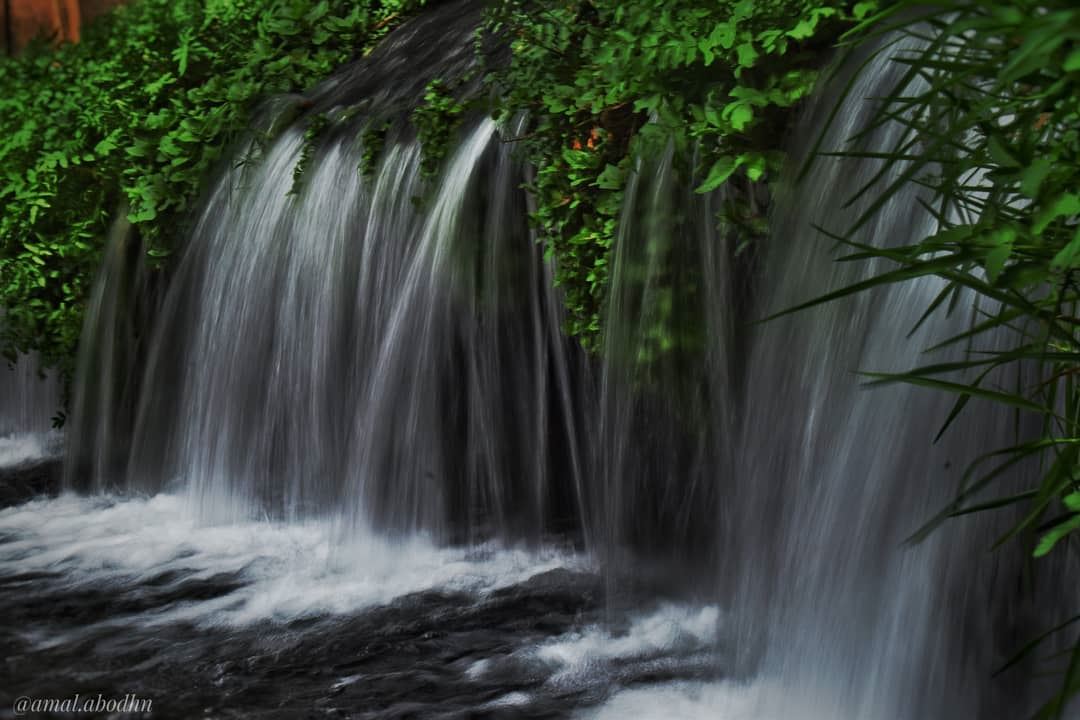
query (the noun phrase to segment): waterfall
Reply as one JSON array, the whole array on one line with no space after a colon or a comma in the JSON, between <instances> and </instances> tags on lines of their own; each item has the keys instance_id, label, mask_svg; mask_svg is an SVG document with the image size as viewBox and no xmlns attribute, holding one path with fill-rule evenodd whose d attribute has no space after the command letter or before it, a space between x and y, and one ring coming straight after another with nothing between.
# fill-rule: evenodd
<instances>
[{"instance_id":1,"label":"waterfall","mask_svg":"<svg viewBox=\"0 0 1080 720\"><path fill-rule=\"evenodd\" d=\"M763 324L748 346L738 463L730 496L742 558L733 615L738 653L762 675L775 678L803 718L1015 717L1031 709L1026 690L1004 681L989 682L990 671L1007 660L1023 636L1038 634L1037 625L1024 626L1025 605L1017 591L1024 563L1013 547L989 554L990 545L1010 526L1009 513L979 514L951 521L920 545L907 547L904 540L954 497L961 472L980 454L1011 445L1032 427L1018 426L1010 409L973 400L960 419L935 444L931 442L953 407L955 396L909 385L864 388L858 371L901 372L930 363L964 359L966 350L961 344L926 355L925 350L968 329L977 300L971 293L961 295L951 315L942 308L920 325L920 319L944 287L944 281L928 277L858 294ZM866 279L887 269L884 261L836 262L846 251L813 227L843 232L875 199L873 191L848 207L848 201L882 169L879 160L816 158L808 175L779 198L760 277L760 316L781 311ZM912 48L907 39L872 58L842 101L826 90L809 114L798 139L810 143L827 126L825 148L840 149L872 120L874 99L890 93L905 67L892 59ZM882 248L915 243L935 232L936 222L920 203L916 184L897 192L860 232L857 241ZM898 123L883 126L862 141L869 150L886 151L897 146L906 130ZM1014 472L1014 483L1039 471L1029 465ZM1009 339L1000 336L973 348L977 352ZM1057 618L1053 601L1042 608L1044 618ZM1000 375L989 380L1006 385L1017 381ZM823 124L839 102L834 121Z\"/></svg>"},{"instance_id":2,"label":"waterfall","mask_svg":"<svg viewBox=\"0 0 1080 720\"><path fill-rule=\"evenodd\" d=\"M868 203L844 204L881 167L872 160L816 159L807 178L777 197L766 246L740 255L736 230L716 227L724 191L697 196L696 160L671 148L638 160L625 191L600 357L587 357L562 334L562 311L551 268L528 225L527 169L508 141L526 126L469 116L436 176L422 173L423 147L404 119L431 77L468 78L475 13L451 2L432 11L305 97L273 101L204 199L160 301L127 233L115 231L87 321L68 462L69 488L181 497L198 522L212 527L333 520L337 539L426 537L451 546L569 537L608 567L609 593L632 580L704 604L693 652L717 651L713 673L768 690L747 717L852 718L871 720L1009 716L1030 708L1034 691L1022 682L988 680L1039 611L1015 591L1023 558L984 552L1009 518L981 515L953 522L917 547L903 541L952 498L959 474L973 458L1027 431L999 408L972 402L961 422L931 444L954 399L909 385L864 389L857 371L900 371L925 362L922 350L966 328L974 297L914 328L943 285L933 277L875 290L756 326L750 322L871 276L882 263L836 262L837 249L813 224L840 229ZM839 146L869 121L872 99L894 84L898 70L886 52L868 64L843 100L826 88L804 120L793 154L804 155L832 107L842 102L826 145ZM882 247L906 244L934 231L914 188L897 194L862 232L862 241ZM886 125L866 140L870 147L891 147L901 130ZM315 116L328 118L328 129L312 137ZM368 141L378 128L388 128L378 148Z\"/></svg>"},{"instance_id":3,"label":"waterfall","mask_svg":"<svg viewBox=\"0 0 1080 720\"><path fill-rule=\"evenodd\" d=\"M172 277L144 355L145 370L136 384L121 368L133 365L130 323L99 319L130 314L131 297L96 296L86 334L96 333L81 386L94 389L77 424L87 431L69 461L69 483L76 487L123 487L140 493L182 488L206 520L335 515L351 528L483 537L511 528L533 537L552 519L574 513L577 479L574 447L571 354L560 331L561 313L551 278L526 223L525 171L503 138L518 131L487 120L468 120L440 175L422 178L420 144L400 116L422 97L428 76L412 72L414 58L430 56L440 77L462 76L471 64L476 9L458 2L409 25L374 53L316 90L314 100L285 99L268 107L263 124L210 191ZM288 125L299 104L330 116L332 127L310 147L304 120ZM99 422L120 377L133 420ZM114 248L101 287L123 285L125 254ZM364 147L369 129L390 126L381 148ZM269 142L264 137L271 127L285 127ZM570 484L548 485L554 472Z\"/></svg>"},{"instance_id":4,"label":"waterfall","mask_svg":"<svg viewBox=\"0 0 1080 720\"><path fill-rule=\"evenodd\" d=\"M174 272L145 349L133 351L131 323L94 318L130 315L131 298L97 295L88 325L88 377L104 376L80 410L80 442L69 460L69 482L73 487L120 488L141 492L182 489L207 521L335 516L354 531L428 532L445 539L484 538L514 528L514 535L536 537L553 522L576 525L581 464L576 460L571 365L579 365L560 330L561 312L549 271L526 223L525 171L505 137L519 131L484 119L468 120L438 177L422 176L420 143L400 117L422 97L428 76L410 71L415 58L429 56L440 78L463 76L471 63L476 11L458 3L411 24L375 52L315 91L313 100L284 99L268 107L263 123L209 193ZM306 137L306 118L290 124L298 105L329 117L331 128L316 140ZM101 287L123 286L125 252L113 249ZM146 368L135 383L125 371L141 353ZM98 421L117 407L132 407L129 420ZM388 128L379 148L366 146L373 128ZM127 400L109 404L119 378Z\"/></svg>"},{"instance_id":5,"label":"waterfall","mask_svg":"<svg viewBox=\"0 0 1080 720\"><path fill-rule=\"evenodd\" d=\"M638 568L652 559L675 570L666 574L668 583L699 583L703 568L713 568L722 549L715 536L720 525L714 513L729 477L733 449L735 338L739 321L734 236L719 229L716 220L722 194L696 195L692 189L702 180L695 176L693 159L680 158L671 144L655 157L639 159L629 178L612 263L612 283L605 316L604 360L586 428L593 429L587 445L593 450L590 483L597 498L590 513L600 546L611 555L607 560Z\"/></svg>"},{"instance_id":6,"label":"waterfall","mask_svg":"<svg viewBox=\"0 0 1080 720\"><path fill-rule=\"evenodd\" d=\"M287 194L304 140L300 130L286 133L254 168L227 173L211 196L175 278L147 378L130 472L133 487L154 491L160 479L180 479L207 515L300 517L330 510L344 512L351 523L404 531L450 532L445 518L472 513L498 525L524 521L537 529L551 490L545 486L549 419L565 415L558 395L547 388L556 356L565 357L551 283L525 228L521 170L488 119L472 125L429 196L419 176L420 148L415 139L389 143L370 178L360 175L362 150L351 139L333 139L318 153L299 197Z\"/></svg>"},{"instance_id":7,"label":"waterfall","mask_svg":"<svg viewBox=\"0 0 1080 720\"><path fill-rule=\"evenodd\" d=\"M125 469L134 433L134 408L138 400L138 383L134 382L145 360L146 330L158 313L157 290L146 268L144 249L126 220L127 208L120 207L110 231L104 255L90 297L80 336L79 361L75 378L64 466L64 482L67 487L114 487Z\"/></svg>"}]
</instances>

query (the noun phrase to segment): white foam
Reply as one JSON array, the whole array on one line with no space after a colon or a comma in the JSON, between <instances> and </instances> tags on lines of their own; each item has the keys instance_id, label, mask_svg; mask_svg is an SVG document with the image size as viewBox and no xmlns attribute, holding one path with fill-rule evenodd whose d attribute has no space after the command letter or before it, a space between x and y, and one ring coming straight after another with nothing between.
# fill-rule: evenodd
<instances>
[{"instance_id":1,"label":"white foam","mask_svg":"<svg viewBox=\"0 0 1080 720\"><path fill-rule=\"evenodd\" d=\"M485 709L493 709L513 707L523 707L527 706L533 701L533 697L527 693L517 691L506 694L496 699L489 702L485 705Z\"/></svg>"},{"instance_id":2,"label":"white foam","mask_svg":"<svg viewBox=\"0 0 1080 720\"><path fill-rule=\"evenodd\" d=\"M245 584L222 598L179 604L142 622L172 622L182 618L208 625L239 625L267 619L286 620L305 616L344 613L389 601L410 593L438 588L481 594L526 580L532 575L559 567L584 565L579 558L555 550L539 553L493 546L474 548L441 548L421 538L398 542L371 537L358 539L343 550L334 540L334 525L328 521L303 524L252 522L207 527L198 524L183 497L170 495L119 500L65 495L0 511L0 534L10 539L0 546L0 575L39 570L58 574L54 582L72 586L133 587L173 570L188 578L208 578L221 573L237 573Z\"/></svg>"},{"instance_id":3,"label":"white foam","mask_svg":"<svg viewBox=\"0 0 1080 720\"><path fill-rule=\"evenodd\" d=\"M665 604L649 612L631 616L628 624L619 629L593 624L530 647L515 651L501 658L485 658L473 663L465 673L475 681L483 680L490 672L499 672L504 660L530 667L538 674L546 676L545 684L566 691L586 690L652 669L696 668L713 661L720 622L720 613L718 607Z\"/></svg>"},{"instance_id":4,"label":"white foam","mask_svg":"<svg viewBox=\"0 0 1080 720\"><path fill-rule=\"evenodd\" d=\"M667 603L651 613L633 618L629 627L624 633L614 633L608 628L594 625L541 645L535 651L537 658L571 672L601 663L632 659L646 659L673 655L684 655L706 651L716 642L720 617L719 610L716 606L694 607Z\"/></svg>"},{"instance_id":5,"label":"white foam","mask_svg":"<svg viewBox=\"0 0 1080 720\"><path fill-rule=\"evenodd\" d=\"M16 467L29 463L44 459L58 456L62 445L63 435L58 431L36 433L18 433L0 436L0 467Z\"/></svg>"},{"instance_id":6,"label":"white foam","mask_svg":"<svg viewBox=\"0 0 1080 720\"><path fill-rule=\"evenodd\" d=\"M856 720L857 716L853 716L822 697L801 697L779 682L756 679L751 682L675 682L620 690L600 706L583 710L575 716L581 720L623 720L630 717L639 720Z\"/></svg>"}]
</instances>

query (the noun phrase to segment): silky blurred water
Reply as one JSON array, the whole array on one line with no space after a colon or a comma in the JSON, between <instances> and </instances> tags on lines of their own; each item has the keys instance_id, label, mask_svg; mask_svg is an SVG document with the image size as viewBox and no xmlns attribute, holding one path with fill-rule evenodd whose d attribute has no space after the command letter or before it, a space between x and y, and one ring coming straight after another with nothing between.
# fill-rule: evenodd
<instances>
[{"instance_id":1,"label":"silky blurred water","mask_svg":"<svg viewBox=\"0 0 1080 720\"><path fill-rule=\"evenodd\" d=\"M1028 681L1030 667L993 680L992 671L1075 598L1074 567L1063 567L1040 602L1022 588L1023 558L1011 551L985 552L1010 518L985 514L953 522L916 547L903 541L952 497L960 468L1028 430L1009 412L973 401L963 421L932 443L954 399L913 386L863 387L859 371L894 371L963 354L962 348L925 356L924 349L966 328L975 306L971 296L913 329L942 287L934 278L892 286L758 325L752 321L872 276L883 263L849 262L815 224L842 231L870 201L845 202L881 168L873 161L818 158L799 184L794 171L838 106L825 146L843 148L902 70L886 52L870 62L845 97L825 86L790 143L794 163L771 206L769 239L741 254L738 231L716 222L730 189L699 196L697 158L670 145L638 159L628 183L614 251L601 354L589 357L566 338L552 264L528 224L530 171L514 148L528 121L467 117L435 176L421 173L423 150L403 116L434 74L466 76L476 8L450 2L413 24L309 95L269 102L256 134L241 144L198 210L193 232L166 282L151 278L127 229L115 227L87 320L69 435L66 494L0 510L0 598L10 686L22 694L135 691L161 698L163 716L535 717L907 720L1022 717L1051 686ZM910 243L935 229L914 188L894 195L857 238L880 248ZM33 430L51 401L22 369L3 407L21 431ZM886 125L862 141L870 149L894 146L902 129ZM304 131L316 109L331 127L309 145ZM372 128L388 128L378 147L363 145ZM1031 477L1021 465L1006 486Z\"/></svg>"}]
</instances>

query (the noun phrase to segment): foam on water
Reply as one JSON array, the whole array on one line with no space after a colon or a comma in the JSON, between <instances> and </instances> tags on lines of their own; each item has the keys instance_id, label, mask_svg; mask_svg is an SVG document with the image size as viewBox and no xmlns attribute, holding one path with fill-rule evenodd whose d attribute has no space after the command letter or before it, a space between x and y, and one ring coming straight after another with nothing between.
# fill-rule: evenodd
<instances>
[{"instance_id":1,"label":"foam on water","mask_svg":"<svg viewBox=\"0 0 1080 720\"><path fill-rule=\"evenodd\" d=\"M630 626L622 633L600 625L593 625L539 646L534 654L543 661L562 667L565 674L580 672L596 665L634 659L650 659L675 654L686 654L705 651L715 644L720 627L720 613L716 606L695 607L683 605L665 604L653 612L631 618Z\"/></svg>"},{"instance_id":2,"label":"foam on water","mask_svg":"<svg viewBox=\"0 0 1080 720\"><path fill-rule=\"evenodd\" d=\"M45 459L58 456L62 450L63 435L57 431L47 432L15 433L0 437L0 468L8 468L15 467Z\"/></svg>"},{"instance_id":3,"label":"foam on water","mask_svg":"<svg viewBox=\"0 0 1080 720\"><path fill-rule=\"evenodd\" d=\"M507 668L516 668L519 675L546 678L534 693L512 692L491 702L490 708L528 705L542 697L575 696L585 699L586 704L603 700L609 689L654 680L658 677L692 677L711 676L717 664L717 643L721 627L721 615L718 607L665 603L649 611L638 611L623 620L615 620L609 624L589 624L531 646L519 648L505 656L486 658L473 664L466 674L476 683L507 674ZM625 713L620 717L643 717Z\"/></svg>"},{"instance_id":4,"label":"foam on water","mask_svg":"<svg viewBox=\"0 0 1080 720\"><path fill-rule=\"evenodd\" d=\"M290 523L252 522L215 526L198 525L189 503L179 496L161 495L149 498L121 500L64 495L54 499L38 500L0 512L0 576L37 572L56 574L55 582L73 588L111 587L115 591L134 588L171 573L185 581L235 575L242 584L232 592L210 601L183 602L151 618L138 618L139 622L193 621L206 626L236 626L264 620L285 621L303 617L345 613L388 602L403 595L435 589L481 594L523 581L536 574L559 567L582 566L583 560L555 549L539 553L491 545L469 548L437 547L421 537L398 541L373 537L354 541L347 547L336 545L333 522Z\"/></svg>"},{"instance_id":5,"label":"foam on water","mask_svg":"<svg viewBox=\"0 0 1080 720\"><path fill-rule=\"evenodd\" d=\"M778 682L759 679L752 682L704 682L682 681L630 688L618 692L602 705L581 711L575 716L581 720L622 720L630 717L641 720L843 720L848 717L837 702L824 697L800 697L791 693L789 688Z\"/></svg>"}]
</instances>

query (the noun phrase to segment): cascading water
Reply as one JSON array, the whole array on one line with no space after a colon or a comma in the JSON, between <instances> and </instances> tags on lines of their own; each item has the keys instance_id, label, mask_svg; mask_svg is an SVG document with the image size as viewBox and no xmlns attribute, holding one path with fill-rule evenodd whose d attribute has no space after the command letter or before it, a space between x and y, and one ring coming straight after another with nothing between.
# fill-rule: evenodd
<instances>
[{"instance_id":1,"label":"cascading water","mask_svg":"<svg viewBox=\"0 0 1080 720\"><path fill-rule=\"evenodd\" d=\"M332 80L315 101L333 118L362 107L364 117L325 136L314 151L307 148L302 125L287 129L267 147L252 143L244 153L255 160L225 172L208 199L166 299L151 349L126 470L97 474L96 486L121 485L149 492L183 486L207 518L340 516L351 526L451 534L448 518L470 516L476 533L491 534L487 524L540 531L549 508L567 504L547 484L553 457L573 456L566 342L559 331L560 313L549 277L527 232L523 171L490 119L470 124L438 178L422 178L420 143L400 126L387 132L382 150L361 147L367 129L416 102L427 81L396 82L411 56L430 48L438 22L420 22L349 75L363 77L374 69L378 78L352 88L348 81ZM475 12L453 19L442 41L452 49L431 68L447 76L467 68ZM114 452L111 442L90 441L82 457ZM293 174L308 151L307 171L299 181ZM571 479L578 470L569 461L558 468ZM346 110L342 96L361 98Z\"/></svg>"},{"instance_id":2,"label":"cascading water","mask_svg":"<svg viewBox=\"0 0 1080 720\"><path fill-rule=\"evenodd\" d=\"M587 446L592 459L588 484L595 498L586 518L609 565L619 561L638 570L654 558L668 583L701 588L723 550L717 542L718 523L715 511L731 472L736 385L734 347L740 299L735 280L733 236L717 228L718 194L696 196L693 164L669 146L655 158L641 159L629 179L613 260L611 293L605 318L604 361L589 409Z\"/></svg>"},{"instance_id":3,"label":"cascading water","mask_svg":"<svg viewBox=\"0 0 1080 720\"><path fill-rule=\"evenodd\" d=\"M962 346L925 355L923 350L966 330L974 297L966 296L951 316L942 311L919 323L945 283L926 278L853 296L764 324L750 345L736 487L731 498L743 519L734 535L748 543L755 572L742 570L734 614L739 647L763 676L775 678L804 718L1020 717L1031 702L1018 687L986 682L989 671L1007 660L1011 647L993 645L1004 613L1017 623L1022 612L1010 597L1022 567L1006 550L994 556L984 552L1007 527L1007 518L978 516L949 524L917 547L903 548L905 539L953 498L959 472L984 451L1012 445L1019 431L1009 411L972 402L961 421L932 446L930 441L956 402L951 396L907 385L862 389L857 371L900 372L928 363L962 359ZM762 314L784 310L882 272L882 262L834 262L830 239L810 228L846 229L874 200L873 191L849 207L845 204L880 171L880 162L818 157L806 178L781 199L772 224L773 241L763 268ZM890 91L905 68L891 59L909 49L902 43L868 63L830 125L825 147L840 149L870 121L874 99ZM920 205L915 184L893 197L860 232L859 241L881 247L909 244L934 233L935 221ZM864 141L876 150L896 147L905 130L897 124L884 126ZM836 102L827 96L819 100L818 114L828 114ZM808 139L814 140L822 118L810 117Z\"/></svg>"},{"instance_id":4,"label":"cascading water","mask_svg":"<svg viewBox=\"0 0 1080 720\"><path fill-rule=\"evenodd\" d=\"M130 234L116 228L87 320L68 456L68 486L100 495L39 501L0 514L0 581L17 584L34 572L41 602L0 604L27 632L4 631L28 669L19 680L32 685L33 667L76 667L95 692L109 680L79 655L78 647L106 647L145 670L141 689L169 693L175 713L228 712L222 696L283 713L341 710L359 717L564 716L582 708L601 717L896 720L1012 717L1032 706L1026 684L988 681L991 670L1026 632L1027 606L1006 589L1020 572L1010 556L983 554L997 523L982 517L952 524L918 547L902 548L903 539L951 498L957 472L976 455L1013 439L1012 416L983 406L931 447L932 433L949 412L950 399L910 387L860 389L856 370L902 370L919 363L922 349L965 328L968 317L936 315L907 336L940 287L929 279L860 295L756 327L746 323L870 276L873 264L838 263L814 222L835 228L860 210L842 205L877 169L874 162L818 159L806 180L778 199L769 245L758 259L736 253L734 232L715 226L720 194L696 195L695 162L672 149L640 160L629 182L615 253L602 359L587 359L562 336L558 293L527 224L526 172L508 142L525 124L469 119L438 174L424 177L421 145L403 119L432 77L468 78L476 12L470 3L447 3L406 26L308 97L277 100L209 193L160 303ZM835 147L867 122L870 99L896 80L887 53L869 64L842 105L828 141ZM863 233L878 246L905 243L933 229L911 192L898 194ZM826 91L804 123L811 138L834 99ZM898 131L885 127L866 142L888 148ZM313 142L304 132L316 115L330 127ZM373 128L386 128L381 147L363 146ZM175 668L185 668L198 682L175 684ZM74 608L75 619L49 614L51 605Z\"/></svg>"},{"instance_id":5,"label":"cascading water","mask_svg":"<svg viewBox=\"0 0 1080 720\"><path fill-rule=\"evenodd\" d=\"M52 430L52 419L61 408L59 387L52 374L42 376L37 357L24 355L19 357L13 365L4 362L0 372L0 468L19 465L56 455L59 450L60 436Z\"/></svg>"},{"instance_id":6,"label":"cascading water","mask_svg":"<svg viewBox=\"0 0 1080 720\"><path fill-rule=\"evenodd\" d=\"M500 522L535 522L547 502L548 416L564 414L546 387L553 357L565 357L549 283L524 231L519 169L488 120L471 127L431 195L424 198L418 142L392 139L370 179L358 175L362 153L348 138L335 138L318 152L298 197L289 196L288 187L304 142L301 131L288 131L252 169L227 174L211 197L176 279L146 387L131 470L134 486L152 489L155 479L180 478L209 517L228 508L233 517L269 514L295 518L335 509L356 523L404 531L441 529L447 517L480 511ZM163 456L156 438L168 437Z\"/></svg>"}]
</instances>

